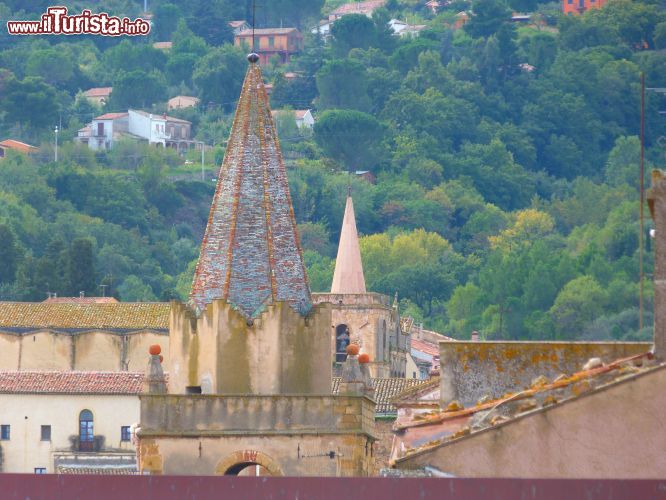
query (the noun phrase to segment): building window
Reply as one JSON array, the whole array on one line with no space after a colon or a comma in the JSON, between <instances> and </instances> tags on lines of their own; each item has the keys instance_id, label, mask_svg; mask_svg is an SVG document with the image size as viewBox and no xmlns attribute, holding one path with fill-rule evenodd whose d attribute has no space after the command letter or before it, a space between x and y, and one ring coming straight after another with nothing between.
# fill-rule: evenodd
<instances>
[{"instance_id":1,"label":"building window","mask_svg":"<svg viewBox=\"0 0 666 500\"><path fill-rule=\"evenodd\" d=\"M131 441L131 435L130 426L121 426L121 441L123 442L127 442Z\"/></svg>"},{"instance_id":2,"label":"building window","mask_svg":"<svg viewBox=\"0 0 666 500\"><path fill-rule=\"evenodd\" d=\"M0 426L0 440L10 440L10 425L4 425L4 424Z\"/></svg>"},{"instance_id":3,"label":"building window","mask_svg":"<svg viewBox=\"0 0 666 500\"><path fill-rule=\"evenodd\" d=\"M37 474L46 474L47 472L45 467L37 467L35 468L34 469L34 473Z\"/></svg>"},{"instance_id":4,"label":"building window","mask_svg":"<svg viewBox=\"0 0 666 500\"><path fill-rule=\"evenodd\" d=\"M93 415L91 411L86 409L86 410L81 411L79 418L79 451L93 451L94 436L93 419Z\"/></svg>"},{"instance_id":5,"label":"building window","mask_svg":"<svg viewBox=\"0 0 666 500\"><path fill-rule=\"evenodd\" d=\"M275 44L275 38L273 36L269 36L271 37L268 37L268 44L269 48L274 48Z\"/></svg>"},{"instance_id":6,"label":"building window","mask_svg":"<svg viewBox=\"0 0 666 500\"><path fill-rule=\"evenodd\" d=\"M42 425L41 428L41 441L51 441L51 425Z\"/></svg>"}]
</instances>

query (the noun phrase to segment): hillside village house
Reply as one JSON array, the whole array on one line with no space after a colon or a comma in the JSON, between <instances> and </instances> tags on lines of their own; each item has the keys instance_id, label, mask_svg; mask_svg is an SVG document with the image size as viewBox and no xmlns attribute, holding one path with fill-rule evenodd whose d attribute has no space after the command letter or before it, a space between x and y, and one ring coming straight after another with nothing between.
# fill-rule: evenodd
<instances>
[{"instance_id":1,"label":"hillside village house","mask_svg":"<svg viewBox=\"0 0 666 500\"><path fill-rule=\"evenodd\" d=\"M39 149L37 147L15 140L11 139L7 139L0 142L0 159L5 157L9 151L13 151L24 154L30 154L35 152Z\"/></svg>"},{"instance_id":2,"label":"hillside village house","mask_svg":"<svg viewBox=\"0 0 666 500\"><path fill-rule=\"evenodd\" d=\"M313 116L311 110L276 110L272 112L274 119L280 113L292 113L297 127L300 129L304 127L309 129L313 128L315 121Z\"/></svg>"},{"instance_id":3,"label":"hillside village house","mask_svg":"<svg viewBox=\"0 0 666 500\"><path fill-rule=\"evenodd\" d=\"M234 37L234 44L240 47L244 46L249 50L253 45L253 32L254 34L254 50L259 56L259 64L264 65L269 63L272 57L277 56L280 63L286 63L290 61L292 55L303 50L303 41L302 34L295 28L268 28L266 29L246 30L239 33Z\"/></svg>"},{"instance_id":4,"label":"hillside village house","mask_svg":"<svg viewBox=\"0 0 666 500\"><path fill-rule=\"evenodd\" d=\"M562 0L563 13L566 14L579 15L590 9L595 9L602 8L607 2L607 0Z\"/></svg>"},{"instance_id":5,"label":"hillside village house","mask_svg":"<svg viewBox=\"0 0 666 500\"><path fill-rule=\"evenodd\" d=\"M235 21L230 21L228 24L229 26L232 30L234 35L237 35L243 31L250 29L251 29L251 26L244 20L233 20Z\"/></svg>"},{"instance_id":6,"label":"hillside village house","mask_svg":"<svg viewBox=\"0 0 666 500\"><path fill-rule=\"evenodd\" d=\"M348 3L341 6L332 11L329 15L329 21L334 21L348 14L362 14L371 17L374 11L382 7L386 4L386 0L371 0L369 1Z\"/></svg>"},{"instance_id":7,"label":"hillside village house","mask_svg":"<svg viewBox=\"0 0 666 500\"><path fill-rule=\"evenodd\" d=\"M198 105L200 101L198 97L178 95L168 100L167 108L168 110L179 109L183 108L194 107Z\"/></svg>"},{"instance_id":8,"label":"hillside village house","mask_svg":"<svg viewBox=\"0 0 666 500\"><path fill-rule=\"evenodd\" d=\"M87 99L89 101L100 106L104 106L108 101L112 92L113 87L101 87L97 88L92 88L87 90L82 93Z\"/></svg>"},{"instance_id":9,"label":"hillside village house","mask_svg":"<svg viewBox=\"0 0 666 500\"><path fill-rule=\"evenodd\" d=\"M92 150L104 150L111 149L115 141L121 138L126 138L145 141L149 144L173 148L180 152L196 147L197 142L191 139L191 122L163 114L154 114L139 110L128 110L128 112L120 113L107 113L93 119L91 124L79 130L76 140L87 145Z\"/></svg>"}]
</instances>

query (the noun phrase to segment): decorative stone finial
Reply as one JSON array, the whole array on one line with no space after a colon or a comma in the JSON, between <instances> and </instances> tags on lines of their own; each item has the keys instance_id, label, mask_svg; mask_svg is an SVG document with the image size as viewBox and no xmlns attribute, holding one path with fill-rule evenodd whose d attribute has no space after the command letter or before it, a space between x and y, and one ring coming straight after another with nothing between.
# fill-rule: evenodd
<instances>
[{"instance_id":1,"label":"decorative stone finial","mask_svg":"<svg viewBox=\"0 0 666 500\"><path fill-rule=\"evenodd\" d=\"M250 63L254 64L258 62L259 60L260 59L258 54L254 52L251 53L247 55L247 59Z\"/></svg>"}]
</instances>

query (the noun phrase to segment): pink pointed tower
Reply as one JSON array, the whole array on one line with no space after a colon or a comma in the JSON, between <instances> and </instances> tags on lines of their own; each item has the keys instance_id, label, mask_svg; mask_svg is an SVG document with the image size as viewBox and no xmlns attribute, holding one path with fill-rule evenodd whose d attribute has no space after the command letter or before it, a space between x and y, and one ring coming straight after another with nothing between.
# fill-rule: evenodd
<instances>
[{"instance_id":1,"label":"pink pointed tower","mask_svg":"<svg viewBox=\"0 0 666 500\"><path fill-rule=\"evenodd\" d=\"M335 268L331 289L331 293L338 294L366 294L366 289L357 230L356 226L353 202L350 190L347 197L345 210Z\"/></svg>"}]
</instances>

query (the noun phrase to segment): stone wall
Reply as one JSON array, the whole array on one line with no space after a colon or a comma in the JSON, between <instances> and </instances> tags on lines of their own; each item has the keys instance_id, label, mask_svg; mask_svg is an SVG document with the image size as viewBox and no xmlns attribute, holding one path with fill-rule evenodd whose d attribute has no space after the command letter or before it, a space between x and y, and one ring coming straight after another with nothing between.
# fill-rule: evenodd
<instances>
[{"instance_id":1,"label":"stone wall","mask_svg":"<svg viewBox=\"0 0 666 500\"><path fill-rule=\"evenodd\" d=\"M569 375L581 370L589 358L598 357L607 363L636 354L647 352L652 345L647 343L596 342L592 343L574 342L483 342L448 341L440 343L441 383L441 397L444 404L457 399L465 406L473 405L484 396L497 398L508 392L516 392L529 387L534 379L542 375L552 380L562 373Z\"/></svg>"},{"instance_id":2,"label":"stone wall","mask_svg":"<svg viewBox=\"0 0 666 500\"><path fill-rule=\"evenodd\" d=\"M184 395L187 386L199 386L205 394L326 394L331 392L331 365L322 361L330 358L329 326L331 322L330 304L321 304L313 308L304 318L285 302L271 303L258 317L250 322L223 300L215 300L198 316L185 304L173 301L170 323L170 370L169 392Z\"/></svg>"},{"instance_id":3,"label":"stone wall","mask_svg":"<svg viewBox=\"0 0 666 500\"><path fill-rule=\"evenodd\" d=\"M125 333L103 330L90 330L78 332L64 332L44 329L20 333L0 332L0 370L81 371L91 370L100 371L144 371L148 357L148 347L153 344L160 344L166 367L169 362L169 347L168 332L148 330Z\"/></svg>"},{"instance_id":4,"label":"stone wall","mask_svg":"<svg viewBox=\"0 0 666 500\"><path fill-rule=\"evenodd\" d=\"M198 475L225 474L234 466L247 462L262 465L273 475L338 476L368 476L374 469L373 459L374 423L374 401L362 396L207 396L143 395L141 399L141 419L139 436L139 461L142 472L157 474L189 474Z\"/></svg>"}]
</instances>

